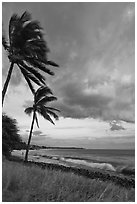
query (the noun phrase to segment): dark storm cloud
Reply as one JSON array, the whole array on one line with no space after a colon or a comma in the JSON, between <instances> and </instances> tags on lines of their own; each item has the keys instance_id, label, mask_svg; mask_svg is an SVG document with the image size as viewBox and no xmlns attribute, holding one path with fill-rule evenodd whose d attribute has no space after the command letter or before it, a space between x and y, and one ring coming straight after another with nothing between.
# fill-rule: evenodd
<instances>
[{"instance_id":1,"label":"dark storm cloud","mask_svg":"<svg viewBox=\"0 0 137 204\"><path fill-rule=\"evenodd\" d=\"M75 84L75 82L71 82L71 83L64 86L62 92L62 94L64 98L64 102L70 106L77 105L81 105L79 106L83 108L87 108L94 107L92 108L101 107L103 108L106 104L110 103L109 102L109 97L101 95L101 94L96 93L92 93L92 91L88 93L87 94L85 89L84 91L84 87L78 80Z\"/></svg>"},{"instance_id":2,"label":"dark storm cloud","mask_svg":"<svg viewBox=\"0 0 137 204\"><path fill-rule=\"evenodd\" d=\"M57 101L56 104L56 108L57 108L61 111L60 113L63 117L67 118L65 117L72 118L78 118L76 119L81 118L85 118L89 116L85 113L83 111L80 106L70 106L63 102Z\"/></svg>"},{"instance_id":3,"label":"dark storm cloud","mask_svg":"<svg viewBox=\"0 0 137 204\"><path fill-rule=\"evenodd\" d=\"M85 88L85 84L80 82L80 77L79 80L77 80L73 81L73 80L61 87L60 92L60 93L63 97L58 100L55 104L57 108L61 110L61 115L65 116L63 117L82 118L91 117L96 118L100 118L104 120L111 120L116 119L129 121L133 122L134 120L134 83L125 84L121 82L121 83L116 81L113 85L112 90L112 92L107 92L105 88L104 90L103 87L100 92L98 88L98 84L93 88L92 86L86 87ZM112 86L112 81L111 81L107 84L106 88L110 86ZM114 91L115 95L112 94ZM127 99L127 96L131 96L129 97ZM100 82L99 85L100 87Z\"/></svg>"},{"instance_id":4,"label":"dark storm cloud","mask_svg":"<svg viewBox=\"0 0 137 204\"><path fill-rule=\"evenodd\" d=\"M62 87L61 92L63 97L61 101L60 99L55 103L56 107L60 110L62 115L65 117L80 118L93 117L93 118L98 116L98 117L102 115L102 109L106 107L110 100L110 98L109 97L98 94L92 93L86 93L84 90L84 86L83 88L77 80L77 82L73 82Z\"/></svg>"},{"instance_id":5,"label":"dark storm cloud","mask_svg":"<svg viewBox=\"0 0 137 204\"><path fill-rule=\"evenodd\" d=\"M81 51L77 49L77 65L74 59L72 64L70 61L66 67L66 75L65 72L55 82L56 88L55 86L56 93L59 93L59 98L61 98L57 103L58 108L61 110L61 113L64 117L81 118L91 117L96 118L100 118L104 120L122 120L134 122L135 120L134 112L135 96L134 69L134 23L134 4L131 5L121 12L121 16L114 17L113 22L109 21L112 15L109 20L107 13L106 17L108 24L101 26L98 30L94 30L95 32L98 31L98 37L100 38L93 43L92 49L89 49L88 44L85 53L91 53L91 56L87 55L87 61L85 61L85 54L83 60L79 64L79 62L83 56ZM119 18L119 21L115 21L114 18ZM106 14L102 13L102 17ZM126 59L130 59L129 61Z\"/></svg>"}]
</instances>

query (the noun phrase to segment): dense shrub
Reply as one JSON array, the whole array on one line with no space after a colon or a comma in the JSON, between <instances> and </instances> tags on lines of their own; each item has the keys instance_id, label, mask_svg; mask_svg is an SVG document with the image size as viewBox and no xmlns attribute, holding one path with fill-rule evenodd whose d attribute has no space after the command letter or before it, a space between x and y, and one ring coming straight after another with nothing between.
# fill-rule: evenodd
<instances>
[{"instance_id":1,"label":"dense shrub","mask_svg":"<svg viewBox=\"0 0 137 204\"><path fill-rule=\"evenodd\" d=\"M17 128L17 123L16 119L12 119L12 118L3 113L2 116L2 154L6 156L9 156L12 150L14 149L22 142L20 137L18 133L19 131L18 126Z\"/></svg>"},{"instance_id":2,"label":"dense shrub","mask_svg":"<svg viewBox=\"0 0 137 204\"><path fill-rule=\"evenodd\" d=\"M122 169L121 172L122 174L129 175L135 175L135 169L132 167L126 167Z\"/></svg>"}]
</instances>

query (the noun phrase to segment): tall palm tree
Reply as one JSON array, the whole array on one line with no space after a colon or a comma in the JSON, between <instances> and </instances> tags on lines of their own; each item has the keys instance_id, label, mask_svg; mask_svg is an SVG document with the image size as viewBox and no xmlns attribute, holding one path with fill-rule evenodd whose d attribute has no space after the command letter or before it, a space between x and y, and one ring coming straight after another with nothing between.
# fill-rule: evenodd
<instances>
[{"instance_id":1,"label":"tall palm tree","mask_svg":"<svg viewBox=\"0 0 137 204\"><path fill-rule=\"evenodd\" d=\"M55 125L53 121L50 116L53 116L57 121L58 117L58 115L53 111L58 111L60 110L47 106L47 103L57 100L57 98L53 96L53 94L51 90L46 86L42 86L35 92L34 97L34 102L32 107L29 107L25 109L25 113L29 115L32 113L33 113L33 115L31 127L29 135L29 137L26 152L25 157L25 161L29 160L28 159L28 155L32 134L34 123L35 120L39 129L38 119L37 117L37 113L38 113L53 124Z\"/></svg>"},{"instance_id":2,"label":"tall palm tree","mask_svg":"<svg viewBox=\"0 0 137 204\"><path fill-rule=\"evenodd\" d=\"M7 52L8 57L10 62L10 67L8 73L7 78L4 85L2 93L2 103L3 105L5 95L7 90L8 86L10 80L14 65L16 64L17 66L21 71L31 90L33 94L35 91L31 82L33 82L40 86L45 84L45 78L42 74L38 72L40 70L51 75L55 75L54 74L47 66L49 65L53 66L58 67L58 65L52 61L48 61L47 56L47 52L48 54L49 50L45 41L43 37L42 29L38 21L32 21L31 16L28 12L24 12L21 17L16 14L13 14L9 22L9 40L7 41L4 34L3 33L2 39L2 43L4 48Z\"/></svg>"}]
</instances>

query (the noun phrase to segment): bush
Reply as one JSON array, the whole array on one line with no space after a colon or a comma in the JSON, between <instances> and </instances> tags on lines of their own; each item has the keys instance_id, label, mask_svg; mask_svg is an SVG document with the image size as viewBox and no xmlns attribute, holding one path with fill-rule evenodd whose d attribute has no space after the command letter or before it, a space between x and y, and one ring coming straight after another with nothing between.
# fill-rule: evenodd
<instances>
[{"instance_id":1,"label":"bush","mask_svg":"<svg viewBox=\"0 0 137 204\"><path fill-rule=\"evenodd\" d=\"M2 151L3 155L7 156L6 157L10 156L11 151L9 145L4 141L2 141Z\"/></svg>"},{"instance_id":2,"label":"bush","mask_svg":"<svg viewBox=\"0 0 137 204\"><path fill-rule=\"evenodd\" d=\"M135 169L132 167L126 167L122 169L121 172L122 174L129 175L135 175Z\"/></svg>"},{"instance_id":3,"label":"bush","mask_svg":"<svg viewBox=\"0 0 137 204\"><path fill-rule=\"evenodd\" d=\"M7 114L2 114L2 154L6 156L9 156L11 152L16 146L22 142L20 137L18 133L19 131L18 126L17 128L17 123L16 119L13 119L6 115Z\"/></svg>"}]
</instances>

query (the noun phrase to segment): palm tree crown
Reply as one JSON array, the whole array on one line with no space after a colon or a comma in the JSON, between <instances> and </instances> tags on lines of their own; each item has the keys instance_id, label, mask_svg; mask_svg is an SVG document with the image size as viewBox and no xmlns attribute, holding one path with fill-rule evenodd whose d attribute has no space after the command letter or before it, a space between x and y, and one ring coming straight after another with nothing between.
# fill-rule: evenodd
<instances>
[{"instance_id":1,"label":"palm tree crown","mask_svg":"<svg viewBox=\"0 0 137 204\"><path fill-rule=\"evenodd\" d=\"M46 66L51 65L57 67L58 67L58 65L52 61L48 61L47 56L47 52L48 54L49 50L45 41L43 37L42 29L38 21L32 21L31 16L28 12L24 12L21 17L16 14L13 14L10 20L9 25L9 41L6 40L5 35L2 36L2 41L4 49L7 51L8 57L11 64L12 70L15 63L20 69L30 88L33 93L35 92L31 82L33 81L35 83L40 86L45 84L45 78L42 74L38 72L40 70L51 75L55 74ZM4 96L7 89L7 86L6 89L5 87ZM10 78L10 76L7 83L7 85L8 85Z\"/></svg>"},{"instance_id":2,"label":"palm tree crown","mask_svg":"<svg viewBox=\"0 0 137 204\"><path fill-rule=\"evenodd\" d=\"M47 106L47 103L57 100L57 99L53 94L49 87L45 86L42 86L35 92L34 97L34 103L32 107L29 107L25 109L25 113L29 115L33 112L35 112L35 119L38 127L39 127L36 112L38 113L53 124L54 124L54 123L50 116L53 116L57 121L58 117L58 115L53 111L59 111L58 109Z\"/></svg>"}]
</instances>

